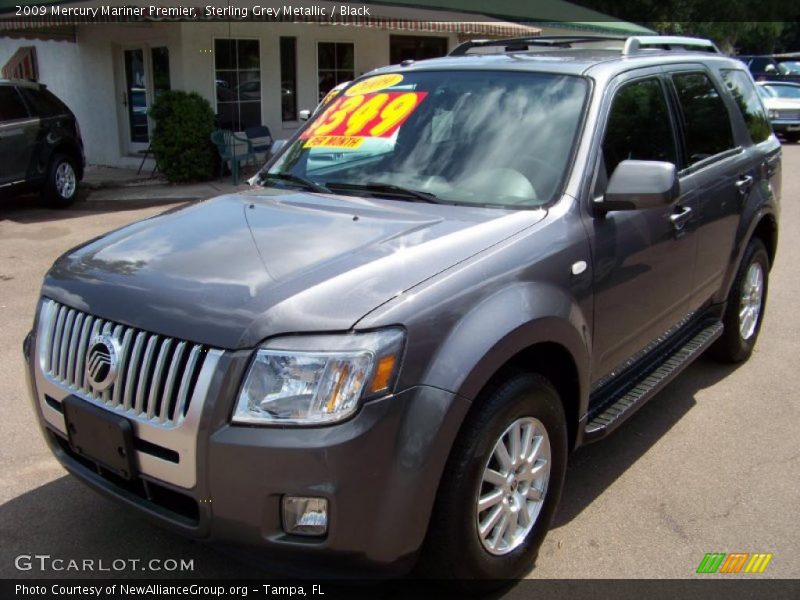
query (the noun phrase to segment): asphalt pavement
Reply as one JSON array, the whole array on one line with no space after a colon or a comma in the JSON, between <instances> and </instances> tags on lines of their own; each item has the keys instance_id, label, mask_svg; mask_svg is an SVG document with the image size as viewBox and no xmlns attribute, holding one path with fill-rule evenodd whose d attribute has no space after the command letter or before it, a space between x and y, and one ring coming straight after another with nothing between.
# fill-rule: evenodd
<instances>
[{"instance_id":1,"label":"asphalt pavement","mask_svg":"<svg viewBox=\"0 0 800 600\"><path fill-rule=\"evenodd\" d=\"M572 457L561 505L531 578L692 578L706 552L772 552L773 558L762 577L799 578L800 572L800 445L798 438L800 371L800 277L800 145L784 146L783 194L780 238L760 340L750 361L740 366L720 365L702 357L608 439L580 450ZM143 576L133 565L119 571L84 573L16 569L16 556L37 554L66 559L164 559L193 559L193 571L168 575L203 577L242 577L274 573L268 563L260 573L217 550L170 533L89 490L64 472L48 451L38 429L23 378L22 340L31 326L43 274L58 255L81 242L131 222L157 214L174 205L129 209L125 203L84 204L64 212L44 209L28 198L0 202L0 577L97 576ZM147 572L146 577L168 573Z\"/></svg>"}]
</instances>

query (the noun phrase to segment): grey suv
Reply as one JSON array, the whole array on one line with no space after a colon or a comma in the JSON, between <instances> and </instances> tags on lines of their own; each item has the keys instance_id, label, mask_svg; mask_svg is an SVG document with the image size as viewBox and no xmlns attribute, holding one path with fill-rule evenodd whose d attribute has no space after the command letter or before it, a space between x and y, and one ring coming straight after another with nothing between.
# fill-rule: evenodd
<instances>
[{"instance_id":1,"label":"grey suv","mask_svg":"<svg viewBox=\"0 0 800 600\"><path fill-rule=\"evenodd\" d=\"M46 276L34 329L25 342L32 397L51 449L68 470L95 489L183 534L308 567L314 563L338 569L422 565L439 577L512 579L530 568L558 505L570 450L607 436L707 349L726 362L747 360L758 337L777 240L781 152L745 65L719 54L710 42L683 38L634 38L587 44L581 37L467 43L447 57L380 69L353 82L300 130L260 174L261 187L163 214L88 242L61 257Z\"/></svg>"},{"instance_id":2,"label":"grey suv","mask_svg":"<svg viewBox=\"0 0 800 600\"><path fill-rule=\"evenodd\" d=\"M43 85L29 81L0 79L0 193L31 191L39 191L47 204L56 208L66 207L76 199L85 164L82 139L76 118L69 108Z\"/></svg>"}]
</instances>

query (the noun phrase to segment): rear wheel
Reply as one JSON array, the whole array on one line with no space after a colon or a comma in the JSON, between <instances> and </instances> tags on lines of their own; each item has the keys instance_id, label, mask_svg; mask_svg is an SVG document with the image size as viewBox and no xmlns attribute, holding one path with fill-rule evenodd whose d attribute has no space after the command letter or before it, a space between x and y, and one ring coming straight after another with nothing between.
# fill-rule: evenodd
<instances>
[{"instance_id":1,"label":"rear wheel","mask_svg":"<svg viewBox=\"0 0 800 600\"><path fill-rule=\"evenodd\" d=\"M513 375L487 395L462 428L442 479L423 554L425 573L437 578L507 580L523 576L533 565L558 503L563 484L567 455L567 433L564 412L558 393L549 381L536 374L521 373Z\"/></svg>"},{"instance_id":2,"label":"rear wheel","mask_svg":"<svg viewBox=\"0 0 800 600\"><path fill-rule=\"evenodd\" d=\"M45 183L42 192L42 198L47 205L56 208L62 208L70 205L76 200L78 189L78 182L77 168L73 158L65 154L56 154L52 158Z\"/></svg>"},{"instance_id":3,"label":"rear wheel","mask_svg":"<svg viewBox=\"0 0 800 600\"><path fill-rule=\"evenodd\" d=\"M752 353L761 327L767 295L769 266L769 258L763 242L757 238L751 240L746 249L735 280L730 292L724 317L724 333L711 348L711 352L714 357L725 362L741 362L747 360Z\"/></svg>"}]
</instances>

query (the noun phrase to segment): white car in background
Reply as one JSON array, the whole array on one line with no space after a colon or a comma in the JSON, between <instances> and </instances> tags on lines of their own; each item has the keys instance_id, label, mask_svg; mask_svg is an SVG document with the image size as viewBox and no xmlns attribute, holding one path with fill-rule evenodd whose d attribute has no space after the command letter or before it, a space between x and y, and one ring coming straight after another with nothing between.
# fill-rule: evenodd
<instances>
[{"instance_id":1,"label":"white car in background","mask_svg":"<svg viewBox=\"0 0 800 600\"><path fill-rule=\"evenodd\" d=\"M800 140L800 84L788 82L757 82L758 91L768 112L769 119L776 134L781 134L788 142L796 142Z\"/></svg>"}]
</instances>

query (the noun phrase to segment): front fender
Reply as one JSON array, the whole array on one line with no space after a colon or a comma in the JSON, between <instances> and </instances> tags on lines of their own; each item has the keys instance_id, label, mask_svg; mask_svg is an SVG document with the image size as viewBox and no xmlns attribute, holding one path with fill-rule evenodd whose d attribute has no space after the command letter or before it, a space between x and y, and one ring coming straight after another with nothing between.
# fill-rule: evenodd
<instances>
[{"instance_id":1,"label":"front fender","mask_svg":"<svg viewBox=\"0 0 800 600\"><path fill-rule=\"evenodd\" d=\"M581 401L578 414L582 415L586 408L585 400L588 396L590 364L589 343L589 326L581 308L573 297L565 291L549 284L520 282L503 289L478 304L462 317L441 345L423 379L426 384L451 390L472 401L497 371L517 354L535 344L554 343L564 348L572 358L578 377L578 384Z\"/></svg>"}]
</instances>

